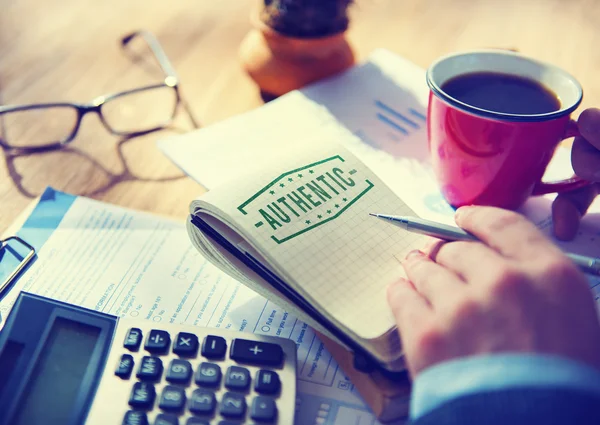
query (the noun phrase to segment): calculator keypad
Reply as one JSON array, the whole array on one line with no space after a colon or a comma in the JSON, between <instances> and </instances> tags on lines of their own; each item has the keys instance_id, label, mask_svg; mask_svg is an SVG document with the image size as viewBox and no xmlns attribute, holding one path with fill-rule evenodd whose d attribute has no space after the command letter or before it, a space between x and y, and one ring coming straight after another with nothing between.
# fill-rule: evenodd
<instances>
[{"instance_id":1,"label":"calculator keypad","mask_svg":"<svg viewBox=\"0 0 600 425\"><path fill-rule=\"evenodd\" d=\"M123 354L117 366L115 371L115 375L120 377L124 379L128 379L131 375L134 365L134 361L133 357L129 354Z\"/></svg>"},{"instance_id":2,"label":"calculator keypad","mask_svg":"<svg viewBox=\"0 0 600 425\"><path fill-rule=\"evenodd\" d=\"M170 363L166 375L166 380L171 383L175 383L186 384L190 381L193 373L191 365L189 361L185 360L177 359L173 359Z\"/></svg>"},{"instance_id":3,"label":"calculator keypad","mask_svg":"<svg viewBox=\"0 0 600 425\"><path fill-rule=\"evenodd\" d=\"M167 414L161 413L159 414L158 414L154 422L154 425L179 425L179 421L177 416L172 414Z\"/></svg>"},{"instance_id":4,"label":"calculator keypad","mask_svg":"<svg viewBox=\"0 0 600 425\"><path fill-rule=\"evenodd\" d=\"M159 408L164 410L171 411L181 411L184 407L186 403L186 397L184 389L180 387L168 385L163 389L160 400L159 404Z\"/></svg>"},{"instance_id":5,"label":"calculator keypad","mask_svg":"<svg viewBox=\"0 0 600 425\"><path fill-rule=\"evenodd\" d=\"M173 352L181 356L187 356L192 357L196 355L198 350L199 344L197 336L193 334L184 332L179 332L175 340L173 348Z\"/></svg>"},{"instance_id":6,"label":"calculator keypad","mask_svg":"<svg viewBox=\"0 0 600 425\"><path fill-rule=\"evenodd\" d=\"M209 335L203 340L202 351L202 356L203 356L209 359L220 359L224 358L226 351L227 347L225 339L222 337Z\"/></svg>"},{"instance_id":7,"label":"calculator keypad","mask_svg":"<svg viewBox=\"0 0 600 425\"><path fill-rule=\"evenodd\" d=\"M170 337L169 333L163 330L158 330L152 329L147 337L144 348L151 353L162 354L167 352L170 346Z\"/></svg>"},{"instance_id":8,"label":"calculator keypad","mask_svg":"<svg viewBox=\"0 0 600 425\"><path fill-rule=\"evenodd\" d=\"M189 409L194 413L203 414L211 414L214 412L216 405L216 398L214 392L204 389L195 389L192 394L189 405Z\"/></svg>"},{"instance_id":9,"label":"calculator keypad","mask_svg":"<svg viewBox=\"0 0 600 425\"><path fill-rule=\"evenodd\" d=\"M195 383L200 386L214 387L220 384L221 378L221 370L218 365L213 363L203 362L199 366L195 376Z\"/></svg>"},{"instance_id":10,"label":"calculator keypad","mask_svg":"<svg viewBox=\"0 0 600 425\"><path fill-rule=\"evenodd\" d=\"M231 390L237 390L244 391L249 388L250 382L250 374L248 370L244 368L237 366L230 366L227 371L225 381L225 387Z\"/></svg>"},{"instance_id":11,"label":"calculator keypad","mask_svg":"<svg viewBox=\"0 0 600 425\"><path fill-rule=\"evenodd\" d=\"M225 417L234 418L240 418L245 415L246 409L246 403L244 395L232 392L228 392L224 394L220 404L220 414Z\"/></svg>"},{"instance_id":12,"label":"calculator keypad","mask_svg":"<svg viewBox=\"0 0 600 425\"><path fill-rule=\"evenodd\" d=\"M257 392L263 394L277 394L279 391L281 386L279 377L276 372L269 370L262 369L257 372L255 380L254 389Z\"/></svg>"},{"instance_id":13,"label":"calculator keypad","mask_svg":"<svg viewBox=\"0 0 600 425\"><path fill-rule=\"evenodd\" d=\"M268 342L239 338L226 339L217 335L207 335L199 339L195 333L179 332L171 336L168 331L157 329L143 330L133 327L126 331L123 347L127 352L120 355L113 374L122 381L131 381L131 391L127 402L128 408L122 420L123 425L221 425L249 423L266 424L276 424L278 419L278 401L282 393L282 382L277 372L270 368L283 369L284 353L280 345ZM143 351L136 353L143 345Z\"/></svg>"},{"instance_id":14,"label":"calculator keypad","mask_svg":"<svg viewBox=\"0 0 600 425\"><path fill-rule=\"evenodd\" d=\"M138 351L141 344L142 338L142 331L138 328L132 328L127 332L124 343L124 348L125 348L131 351Z\"/></svg>"},{"instance_id":15,"label":"calculator keypad","mask_svg":"<svg viewBox=\"0 0 600 425\"><path fill-rule=\"evenodd\" d=\"M123 425L148 425L148 419L146 413L141 411L133 411L131 410L126 412L123 422Z\"/></svg>"},{"instance_id":16,"label":"calculator keypad","mask_svg":"<svg viewBox=\"0 0 600 425\"><path fill-rule=\"evenodd\" d=\"M156 394L155 389L153 385L146 382L136 382L133 386L130 397L129 401L129 405L133 407L147 408L153 405Z\"/></svg>"},{"instance_id":17,"label":"calculator keypad","mask_svg":"<svg viewBox=\"0 0 600 425\"><path fill-rule=\"evenodd\" d=\"M277 410L275 402L272 398L264 396L258 396L253 399L250 416L253 420L260 421L272 421L276 418L277 414Z\"/></svg>"},{"instance_id":18,"label":"calculator keypad","mask_svg":"<svg viewBox=\"0 0 600 425\"><path fill-rule=\"evenodd\" d=\"M230 357L233 359L242 363L263 365L280 366L283 360L283 351L280 346L272 343L252 341L238 338L234 340L231 346Z\"/></svg>"},{"instance_id":19,"label":"calculator keypad","mask_svg":"<svg viewBox=\"0 0 600 425\"><path fill-rule=\"evenodd\" d=\"M136 375L140 380L156 381L160 380L162 374L163 368L162 362L160 358L152 356L143 356Z\"/></svg>"}]
</instances>

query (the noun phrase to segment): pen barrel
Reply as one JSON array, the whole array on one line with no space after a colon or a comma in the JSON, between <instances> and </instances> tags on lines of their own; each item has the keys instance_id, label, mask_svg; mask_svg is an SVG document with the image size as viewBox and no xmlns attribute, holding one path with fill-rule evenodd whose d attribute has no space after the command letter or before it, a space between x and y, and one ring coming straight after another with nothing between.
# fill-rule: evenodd
<instances>
[{"instance_id":1,"label":"pen barrel","mask_svg":"<svg viewBox=\"0 0 600 425\"><path fill-rule=\"evenodd\" d=\"M596 275L600 275L600 261L597 259L577 254L567 253L566 255L585 273Z\"/></svg>"},{"instance_id":2,"label":"pen barrel","mask_svg":"<svg viewBox=\"0 0 600 425\"><path fill-rule=\"evenodd\" d=\"M436 223L433 225L429 222L418 219L412 219L407 225L407 229L411 231L444 240L451 241L477 241L478 239L473 235L457 227L447 225L440 223Z\"/></svg>"},{"instance_id":3,"label":"pen barrel","mask_svg":"<svg viewBox=\"0 0 600 425\"><path fill-rule=\"evenodd\" d=\"M384 215L377 216L395 224L411 232L425 235L447 241L480 241L476 236L458 227L414 217L394 216ZM600 259L577 254L565 253L579 268L582 272L600 277Z\"/></svg>"}]
</instances>

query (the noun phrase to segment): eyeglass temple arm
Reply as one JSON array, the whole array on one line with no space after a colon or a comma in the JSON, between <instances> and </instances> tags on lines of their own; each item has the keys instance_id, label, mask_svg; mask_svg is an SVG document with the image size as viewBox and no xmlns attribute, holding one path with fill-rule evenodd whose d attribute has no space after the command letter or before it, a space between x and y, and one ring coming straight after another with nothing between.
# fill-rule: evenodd
<instances>
[{"instance_id":1,"label":"eyeglass temple arm","mask_svg":"<svg viewBox=\"0 0 600 425\"><path fill-rule=\"evenodd\" d=\"M142 37L149 46L162 70L169 77L173 77L179 80L174 68L162 47L152 33L144 30L140 30L125 36L121 39L122 46L126 46L131 40L138 36Z\"/></svg>"},{"instance_id":2,"label":"eyeglass temple arm","mask_svg":"<svg viewBox=\"0 0 600 425\"><path fill-rule=\"evenodd\" d=\"M131 40L138 36L142 37L148 45L153 53L159 65L167 77L172 77L179 81L177 74L174 68L161 45L153 34L145 30L140 30L125 36L121 39L122 46L126 46ZM200 126L186 100L181 98L182 105L186 111L194 128L199 128Z\"/></svg>"}]
</instances>

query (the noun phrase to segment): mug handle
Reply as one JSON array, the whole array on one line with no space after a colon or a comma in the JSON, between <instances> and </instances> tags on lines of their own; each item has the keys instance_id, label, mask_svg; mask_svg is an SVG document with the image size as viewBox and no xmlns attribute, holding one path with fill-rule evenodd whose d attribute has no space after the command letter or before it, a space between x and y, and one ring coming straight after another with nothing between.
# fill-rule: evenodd
<instances>
[{"instance_id":1,"label":"mug handle","mask_svg":"<svg viewBox=\"0 0 600 425\"><path fill-rule=\"evenodd\" d=\"M559 193L573 190L581 188L591 184L591 182L574 175L573 177L557 181L547 182L540 181L535 186L532 195L537 196L552 193ZM581 136L575 121L571 119L567 127L563 140L568 138Z\"/></svg>"}]
</instances>

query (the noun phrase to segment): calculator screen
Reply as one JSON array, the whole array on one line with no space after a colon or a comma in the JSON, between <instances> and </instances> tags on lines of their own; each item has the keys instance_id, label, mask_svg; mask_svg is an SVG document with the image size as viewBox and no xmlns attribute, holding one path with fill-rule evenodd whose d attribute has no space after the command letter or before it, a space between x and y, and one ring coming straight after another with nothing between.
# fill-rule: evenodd
<instances>
[{"instance_id":1,"label":"calculator screen","mask_svg":"<svg viewBox=\"0 0 600 425\"><path fill-rule=\"evenodd\" d=\"M68 424L79 395L79 389L89 364L101 331L101 328L63 318L57 316L55 320L38 359L19 404L19 410L10 424L15 425L28 425L35 424L56 425Z\"/></svg>"}]
</instances>

